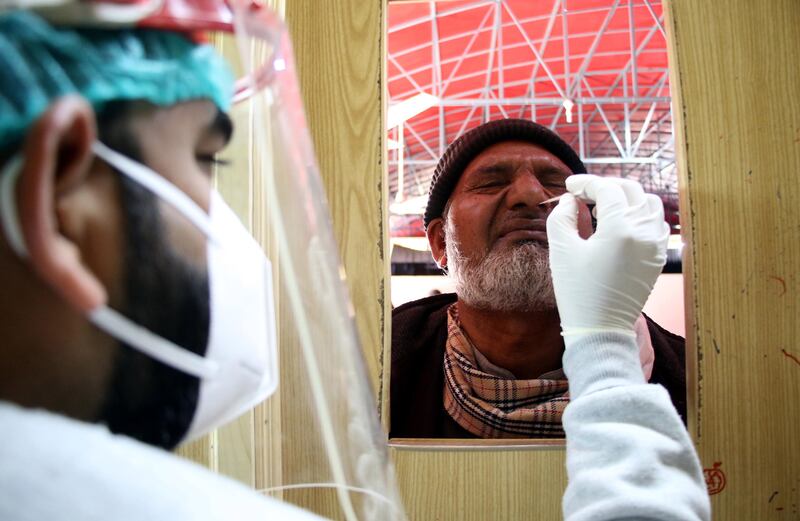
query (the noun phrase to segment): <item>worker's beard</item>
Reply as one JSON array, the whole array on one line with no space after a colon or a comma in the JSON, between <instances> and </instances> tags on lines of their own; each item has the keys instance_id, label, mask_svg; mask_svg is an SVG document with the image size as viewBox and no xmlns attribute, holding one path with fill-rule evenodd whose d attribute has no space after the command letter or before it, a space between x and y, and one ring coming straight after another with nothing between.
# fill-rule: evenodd
<instances>
[{"instance_id":1,"label":"worker's beard","mask_svg":"<svg viewBox=\"0 0 800 521\"><path fill-rule=\"evenodd\" d=\"M459 299L475 308L499 311L512 311L525 312L551 310L556 308L556 304L549 264L549 251L545 245L535 242L527 242L513 245L503 249L496 248L472 258L463 255L460 249L457 231L449 218L444 218L448 275L454 280L457 295Z\"/></svg>"},{"instance_id":2,"label":"worker's beard","mask_svg":"<svg viewBox=\"0 0 800 521\"><path fill-rule=\"evenodd\" d=\"M124 213L126 218L125 291L124 314L135 323L192 352L203 355L206 351L209 331L209 289L207 273L192 266L175 252L163 231L165 227L160 215L158 199L142 187L121 175L120 179ZM153 359L125 343L121 343L100 419L113 432L127 435L149 444L171 449L183 440L196 411L199 394L199 379Z\"/></svg>"}]
</instances>

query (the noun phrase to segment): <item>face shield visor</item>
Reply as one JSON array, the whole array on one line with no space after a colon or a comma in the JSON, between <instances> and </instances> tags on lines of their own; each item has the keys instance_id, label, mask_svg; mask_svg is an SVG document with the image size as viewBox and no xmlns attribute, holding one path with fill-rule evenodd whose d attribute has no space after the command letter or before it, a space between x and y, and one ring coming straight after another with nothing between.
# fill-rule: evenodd
<instances>
[{"instance_id":1,"label":"face shield visor","mask_svg":"<svg viewBox=\"0 0 800 521\"><path fill-rule=\"evenodd\" d=\"M238 132L224 156L239 163L235 150L252 150L245 168L250 190L250 198L238 200L247 210L255 238L266 247L275 265L281 383L275 399L281 408L270 407L265 416L279 420L280 426L270 421L281 448L281 474L273 476L264 488L289 501L300 501L327 488L330 507L320 514L347 519L404 519L382 430L364 362L345 281L324 192L304 114L288 31L270 10L260 9L257 15L250 6L233 3L235 48L229 40L221 43L226 57L243 79L238 82L231 114ZM219 177L223 183L232 177Z\"/></svg>"},{"instance_id":2,"label":"face shield visor","mask_svg":"<svg viewBox=\"0 0 800 521\"><path fill-rule=\"evenodd\" d=\"M253 455L266 469L255 484L260 491L315 510L324 515L347 519L400 519L404 517L363 358L323 190L302 106L288 33L283 24L269 9L247 2L185 1L80 3L46 8L46 16L58 23L93 20L100 26L126 25L205 33L216 42L238 76L229 115L235 125L234 140L219 156L232 162L231 171L214 179L206 194L190 195L169 177L98 142L93 148L96 156L157 197L159 205L198 234L205 245L205 258L195 259L200 270L208 273L209 321L207 345L197 353L152 331L107 305L100 305L85 311L96 325L128 345L169 366L200 379L199 399L186 439L193 439L255 407ZM3 200L3 218L9 237L15 236L13 196ZM3 194L13 194L13 175L3 176ZM18 252L24 256L25 244L17 233Z\"/></svg>"}]
</instances>

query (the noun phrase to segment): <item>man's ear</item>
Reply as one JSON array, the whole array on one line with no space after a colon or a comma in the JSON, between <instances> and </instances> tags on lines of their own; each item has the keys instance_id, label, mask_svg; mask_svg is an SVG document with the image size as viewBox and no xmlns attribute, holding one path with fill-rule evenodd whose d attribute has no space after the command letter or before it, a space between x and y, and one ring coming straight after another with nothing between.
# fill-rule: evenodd
<instances>
[{"instance_id":1,"label":"man's ear","mask_svg":"<svg viewBox=\"0 0 800 521\"><path fill-rule=\"evenodd\" d=\"M81 311L89 311L108 300L102 284L83 264L80 251L76 244L62 233L63 217L58 210L58 199L86 181L91 168L93 157L92 147L97 135L95 115L91 106L79 96L68 96L54 101L47 110L30 128L25 140L23 164L17 188L18 207L21 229L28 252L30 264L39 276L68 302Z\"/></svg>"},{"instance_id":2,"label":"man's ear","mask_svg":"<svg viewBox=\"0 0 800 521\"><path fill-rule=\"evenodd\" d=\"M426 230L427 239L434 259L438 267L444 269L447 267L446 240L444 230L444 222L442 218L436 218L430 222Z\"/></svg>"}]
</instances>

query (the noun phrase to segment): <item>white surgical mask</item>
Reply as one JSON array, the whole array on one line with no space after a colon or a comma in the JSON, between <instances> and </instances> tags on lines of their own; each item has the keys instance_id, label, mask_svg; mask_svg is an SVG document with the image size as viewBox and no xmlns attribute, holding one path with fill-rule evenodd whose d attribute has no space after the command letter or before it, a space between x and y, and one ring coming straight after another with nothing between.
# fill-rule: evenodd
<instances>
[{"instance_id":1,"label":"white surgical mask","mask_svg":"<svg viewBox=\"0 0 800 521\"><path fill-rule=\"evenodd\" d=\"M169 366L201 379L198 403L185 440L194 439L235 418L275 392L278 382L278 366L271 265L260 247L216 191L212 191L209 214L205 213L191 198L149 168L96 142L92 147L96 155L176 209L199 229L207 238L207 260L210 294L210 325L209 338L205 356L201 356L149 331L107 306L101 305L87 313L89 320L99 328L116 339ZM20 227L15 196L15 185L21 169L21 159L17 158L8 163L0 178L0 219L11 248L23 259L28 255Z\"/></svg>"}]
</instances>

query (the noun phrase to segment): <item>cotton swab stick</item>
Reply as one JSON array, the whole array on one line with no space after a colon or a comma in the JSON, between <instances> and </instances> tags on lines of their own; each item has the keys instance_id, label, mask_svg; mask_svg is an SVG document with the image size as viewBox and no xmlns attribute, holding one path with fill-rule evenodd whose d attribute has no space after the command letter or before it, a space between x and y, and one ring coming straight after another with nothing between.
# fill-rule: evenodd
<instances>
[{"instance_id":1,"label":"cotton swab stick","mask_svg":"<svg viewBox=\"0 0 800 521\"><path fill-rule=\"evenodd\" d=\"M561 194L561 195L556 196L545 200L537 204L540 205L544 205L559 201L565 194Z\"/></svg>"}]
</instances>

